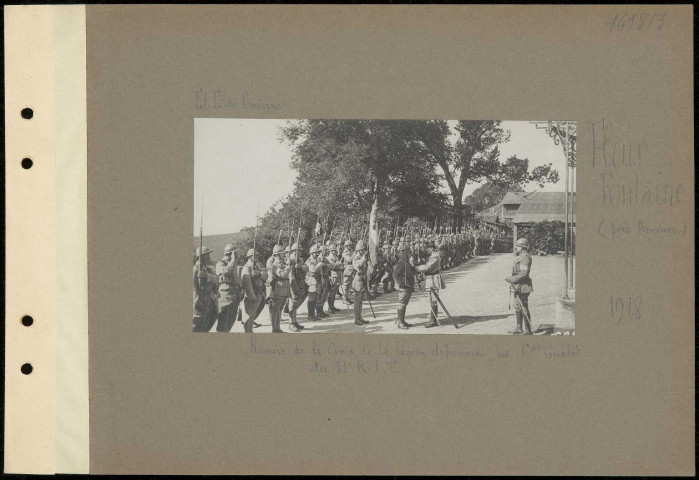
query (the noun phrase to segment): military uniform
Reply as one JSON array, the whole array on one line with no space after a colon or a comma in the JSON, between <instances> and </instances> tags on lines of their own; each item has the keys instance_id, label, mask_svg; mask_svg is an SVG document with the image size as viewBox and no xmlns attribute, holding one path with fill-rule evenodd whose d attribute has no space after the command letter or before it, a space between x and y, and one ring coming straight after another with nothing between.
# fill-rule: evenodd
<instances>
[{"instance_id":1,"label":"military uniform","mask_svg":"<svg viewBox=\"0 0 699 480\"><path fill-rule=\"evenodd\" d=\"M382 279L382 287L383 293L389 293L394 291L394 280L392 274L393 268L396 263L395 255L392 246L391 248L388 243L384 245L384 275Z\"/></svg>"},{"instance_id":2,"label":"military uniform","mask_svg":"<svg viewBox=\"0 0 699 480\"><path fill-rule=\"evenodd\" d=\"M316 315L320 318L327 318L328 316L324 310L324 304L328 301L330 290L330 271L326 262L327 247L324 245L320 247L318 259L322 264L320 268L320 284L319 299L316 306Z\"/></svg>"},{"instance_id":3,"label":"military uniform","mask_svg":"<svg viewBox=\"0 0 699 480\"><path fill-rule=\"evenodd\" d=\"M218 310L217 287L218 280L211 267L207 265L208 254L212 251L205 247L203 248L204 256L203 255L204 266L200 268L198 260L193 267L193 332L207 332L212 328L218 317Z\"/></svg>"},{"instance_id":4,"label":"military uniform","mask_svg":"<svg viewBox=\"0 0 699 480\"><path fill-rule=\"evenodd\" d=\"M260 285L260 280L261 274L253 262L253 254L251 249L248 253L248 258L246 263L243 267L241 273L241 285L244 295L243 301L245 312L248 317L244 324L245 333L252 333L254 319L256 318L259 313L258 309L261 304L264 308L264 282Z\"/></svg>"},{"instance_id":5,"label":"military uniform","mask_svg":"<svg viewBox=\"0 0 699 480\"><path fill-rule=\"evenodd\" d=\"M289 274L291 269L283 261L281 255L283 251L281 247L275 245L273 260L267 271L267 282L269 301L269 310L273 333L283 333L280 326L282 310L290 295L289 288Z\"/></svg>"},{"instance_id":6,"label":"military uniform","mask_svg":"<svg viewBox=\"0 0 699 480\"><path fill-rule=\"evenodd\" d=\"M425 275L425 289L429 291L431 308L430 317L430 321L425 327L430 328L438 325L437 318L438 311L437 292L445 287L441 274L441 252L436 245L426 263L422 265L417 266L417 270Z\"/></svg>"},{"instance_id":7,"label":"military uniform","mask_svg":"<svg viewBox=\"0 0 699 480\"><path fill-rule=\"evenodd\" d=\"M219 332L230 332L235 322L241 298L241 284L236 263L233 254L233 245L226 245L224 257L217 262L215 269L219 284L218 289L219 293L218 306L218 321L216 329Z\"/></svg>"},{"instance_id":8,"label":"military uniform","mask_svg":"<svg viewBox=\"0 0 699 480\"><path fill-rule=\"evenodd\" d=\"M355 325L359 325L367 324L370 323L361 317L362 306L367 287L366 283L367 267L367 256L362 241L360 240L355 248L355 252L352 258L352 266L355 272L354 278L352 282L352 287L355 293L354 304Z\"/></svg>"},{"instance_id":9,"label":"military uniform","mask_svg":"<svg viewBox=\"0 0 699 480\"><path fill-rule=\"evenodd\" d=\"M322 270L323 264L317 257L318 250L316 244L311 247L309 258L305 261L306 271L305 283L308 287L308 301L307 305L308 309L308 319L312 321L317 321L320 319L316 314L318 303L321 299L322 289Z\"/></svg>"},{"instance_id":10,"label":"military uniform","mask_svg":"<svg viewBox=\"0 0 699 480\"><path fill-rule=\"evenodd\" d=\"M341 281L343 269L342 260L337 255L337 249L334 245L330 245L327 256L324 260L330 273L329 278L329 288L327 297L329 313L335 313L341 311L335 307L335 300Z\"/></svg>"},{"instance_id":11,"label":"military uniform","mask_svg":"<svg viewBox=\"0 0 699 480\"><path fill-rule=\"evenodd\" d=\"M353 304L349 296L353 277L355 272L352 264L353 256L352 245L350 240L347 240L344 245L344 249L342 254L343 266L344 264L342 284L343 290L343 299L347 305Z\"/></svg>"},{"instance_id":12,"label":"military uniform","mask_svg":"<svg viewBox=\"0 0 699 480\"><path fill-rule=\"evenodd\" d=\"M406 329L413 326L405 321L405 315L408 304L414 290L415 276L415 268L410 264L409 257L410 252L406 245L401 253L392 270L392 277L398 287L399 294L397 311L398 325L399 329Z\"/></svg>"},{"instance_id":13,"label":"military uniform","mask_svg":"<svg viewBox=\"0 0 699 480\"><path fill-rule=\"evenodd\" d=\"M289 267L289 292L290 298L289 303L290 329L296 332L301 331L304 327L298 323L297 316L297 310L303 303L307 297L307 286L304 280L306 274L303 263L298 256L298 245L294 244L290 251L290 255L288 263Z\"/></svg>"},{"instance_id":14,"label":"military uniform","mask_svg":"<svg viewBox=\"0 0 699 480\"><path fill-rule=\"evenodd\" d=\"M505 279L510 284L513 291L517 326L515 330L507 332L513 334L523 334L527 335L532 333L531 326L531 315L528 306L528 297L533 291L533 285L531 277L532 258L526 249L529 245L525 238L517 241L517 246L522 248L521 252L517 254L512 269L512 275Z\"/></svg>"}]
</instances>

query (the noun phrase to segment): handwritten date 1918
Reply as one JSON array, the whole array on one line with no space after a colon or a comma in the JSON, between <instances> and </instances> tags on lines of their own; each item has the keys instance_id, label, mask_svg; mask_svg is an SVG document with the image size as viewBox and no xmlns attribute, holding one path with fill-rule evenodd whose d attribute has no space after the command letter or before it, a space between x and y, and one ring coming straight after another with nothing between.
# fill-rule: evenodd
<instances>
[{"instance_id":1,"label":"handwritten date 1918","mask_svg":"<svg viewBox=\"0 0 699 480\"><path fill-rule=\"evenodd\" d=\"M609 28L609 32L620 31L662 31L668 12L665 11L660 13L635 13L631 14L625 13L618 13L605 22L605 26Z\"/></svg>"},{"instance_id":2,"label":"handwritten date 1918","mask_svg":"<svg viewBox=\"0 0 699 480\"><path fill-rule=\"evenodd\" d=\"M632 296L623 298L611 296L610 298L611 316L615 321L615 325L619 325L625 318L629 318L637 320L641 320L641 309L643 298L642 294L637 296Z\"/></svg>"}]
</instances>

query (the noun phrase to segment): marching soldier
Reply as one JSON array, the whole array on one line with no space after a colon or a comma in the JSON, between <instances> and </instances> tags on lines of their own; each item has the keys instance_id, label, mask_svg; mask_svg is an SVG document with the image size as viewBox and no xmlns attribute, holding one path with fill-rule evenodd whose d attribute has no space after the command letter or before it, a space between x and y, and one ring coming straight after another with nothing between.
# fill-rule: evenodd
<instances>
[{"instance_id":1,"label":"marching soldier","mask_svg":"<svg viewBox=\"0 0 699 480\"><path fill-rule=\"evenodd\" d=\"M196 250L196 261L193 267L193 332L208 332L213 326L217 319L219 311L218 306L218 300L216 295L217 283L217 278L210 266L210 253L213 251L204 245Z\"/></svg>"},{"instance_id":2,"label":"marching soldier","mask_svg":"<svg viewBox=\"0 0 699 480\"><path fill-rule=\"evenodd\" d=\"M328 250L328 255L324 260L330 272L330 278L328 298L328 308L330 313L335 313L340 312L340 309L335 308L335 304L334 304L339 286L340 286L343 269L343 265L341 260L338 256L337 248L335 244L330 244Z\"/></svg>"},{"instance_id":3,"label":"marching soldier","mask_svg":"<svg viewBox=\"0 0 699 480\"><path fill-rule=\"evenodd\" d=\"M352 301L349 296L352 280L355 272L352 263L353 258L352 243L350 239L345 241L342 256L344 266L343 275L343 281L342 285L343 291L343 299L347 305L351 305Z\"/></svg>"},{"instance_id":4,"label":"marching soldier","mask_svg":"<svg viewBox=\"0 0 699 480\"><path fill-rule=\"evenodd\" d=\"M352 282L352 287L355 292L354 305L355 325L361 325L368 324L369 322L361 318L363 299L367 289L366 277L367 273L367 256L363 241L359 240L356 245L354 254L352 260L352 266L355 272L354 278Z\"/></svg>"},{"instance_id":5,"label":"marching soldier","mask_svg":"<svg viewBox=\"0 0 699 480\"><path fill-rule=\"evenodd\" d=\"M511 289L514 293L515 305L515 310L517 325L515 329L507 332L516 335L531 335L531 317L528 305L528 297L533 291L533 287L532 280L530 276L532 263L532 259L528 252L529 248L529 244L527 238L519 238L516 243L516 256L512 270L512 276L506 277L506 281L511 284Z\"/></svg>"},{"instance_id":6,"label":"marching soldier","mask_svg":"<svg viewBox=\"0 0 699 480\"><path fill-rule=\"evenodd\" d=\"M440 245L439 243L436 244L430 240L425 244L430 255L426 264L417 266L417 271L425 274L425 289L429 290L431 307L430 318L430 322L424 326L430 328L440 325L437 320L438 308L438 304L436 298L437 292L445 287L441 274L441 253L439 249Z\"/></svg>"},{"instance_id":7,"label":"marching soldier","mask_svg":"<svg viewBox=\"0 0 699 480\"><path fill-rule=\"evenodd\" d=\"M308 312L308 320L313 321L317 321L321 319L315 313L319 311L318 303L321 299L322 289L322 271L323 263L318 259L319 253L317 245L312 245L309 252L309 257L305 263L307 270L305 281L308 287L308 300L307 304Z\"/></svg>"},{"instance_id":8,"label":"marching soldier","mask_svg":"<svg viewBox=\"0 0 699 480\"><path fill-rule=\"evenodd\" d=\"M230 332L235 322L237 313L241 298L240 279L238 275L237 262L234 247L232 243L227 243L224 248L224 256L216 263L215 272L218 277L219 285L218 290L220 294L218 304L219 308L217 328L217 332Z\"/></svg>"},{"instance_id":9,"label":"marching soldier","mask_svg":"<svg viewBox=\"0 0 699 480\"><path fill-rule=\"evenodd\" d=\"M283 307L286 303L289 297L289 279L290 267L284 263L284 249L280 246L276 244L273 248L272 262L267 271L268 275L267 281L269 301L269 310L273 333L284 333L281 329L281 315Z\"/></svg>"},{"instance_id":10,"label":"marching soldier","mask_svg":"<svg viewBox=\"0 0 699 480\"><path fill-rule=\"evenodd\" d=\"M298 244L294 243L290 250L289 263L289 293L290 297L289 304L290 330L294 332L299 332L306 328L297 322L297 310L303 303L307 296L307 286L304 281L305 273L300 257L300 253Z\"/></svg>"},{"instance_id":11,"label":"marching soldier","mask_svg":"<svg viewBox=\"0 0 699 480\"><path fill-rule=\"evenodd\" d=\"M409 260L411 252L409 247L406 245L402 247L400 256L392 270L392 277L398 286L399 295L397 311L398 325L398 329L407 329L413 325L406 322L405 317L407 306L414 290L415 270Z\"/></svg>"},{"instance_id":12,"label":"marching soldier","mask_svg":"<svg viewBox=\"0 0 699 480\"><path fill-rule=\"evenodd\" d=\"M255 253L254 249L249 249L246 256L247 260L241 271L241 283L244 294L244 305L245 311L248 317L244 324L244 329L246 333L252 333L254 321L258 314L258 309L261 303L264 307L264 282L260 286L261 274L253 260Z\"/></svg>"}]
</instances>

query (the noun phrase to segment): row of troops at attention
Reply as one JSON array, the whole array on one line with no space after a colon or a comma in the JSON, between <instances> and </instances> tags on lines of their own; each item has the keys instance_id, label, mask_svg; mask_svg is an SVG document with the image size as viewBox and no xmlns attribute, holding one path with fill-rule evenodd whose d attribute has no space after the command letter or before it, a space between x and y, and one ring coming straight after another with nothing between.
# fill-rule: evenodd
<instances>
[{"instance_id":1,"label":"row of troops at attention","mask_svg":"<svg viewBox=\"0 0 699 480\"><path fill-rule=\"evenodd\" d=\"M276 244L265 266L260 262L255 251L250 249L243 264L239 264L233 244L226 244L222 258L213 266L210 257L212 251L204 245L195 252L193 272L193 332L208 332L216 325L217 332L230 332L236 321L243 323L244 331L248 333L261 326L255 321L267 304L273 333L284 333L281 327L282 317L288 318L290 331L299 332L305 328L298 320L297 313L300 306L307 300L308 321L315 322L341 311L334 305L339 295L347 308L353 307L355 325L370 324L362 317L363 303L380 295L379 286L385 294L398 290L397 325L401 330L414 326L405 321L406 309L417 285L430 302L430 321L424 326L430 328L438 326L438 292L445 287L441 272L459 265L474 256L477 235L447 234L397 238L391 243L385 242L378 251L374 267L370 270L368 253L364 241L360 240L355 244L350 240L345 241L340 252L336 244L312 245L304 262L298 243L285 247ZM529 322L527 299L526 285L516 301L517 329L511 333L527 332ZM525 268L526 260L520 265Z\"/></svg>"}]
</instances>

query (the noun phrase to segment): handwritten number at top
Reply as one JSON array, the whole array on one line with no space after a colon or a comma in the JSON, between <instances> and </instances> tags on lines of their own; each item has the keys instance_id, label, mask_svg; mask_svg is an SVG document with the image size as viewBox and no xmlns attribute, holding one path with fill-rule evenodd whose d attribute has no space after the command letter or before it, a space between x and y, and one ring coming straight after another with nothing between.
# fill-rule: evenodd
<instances>
[{"instance_id":1,"label":"handwritten number at top","mask_svg":"<svg viewBox=\"0 0 699 480\"><path fill-rule=\"evenodd\" d=\"M664 11L666 12L649 14L650 13L631 14L623 13L614 15L612 18L605 22L605 26L609 28L609 32L620 31L662 31L668 11Z\"/></svg>"}]
</instances>

